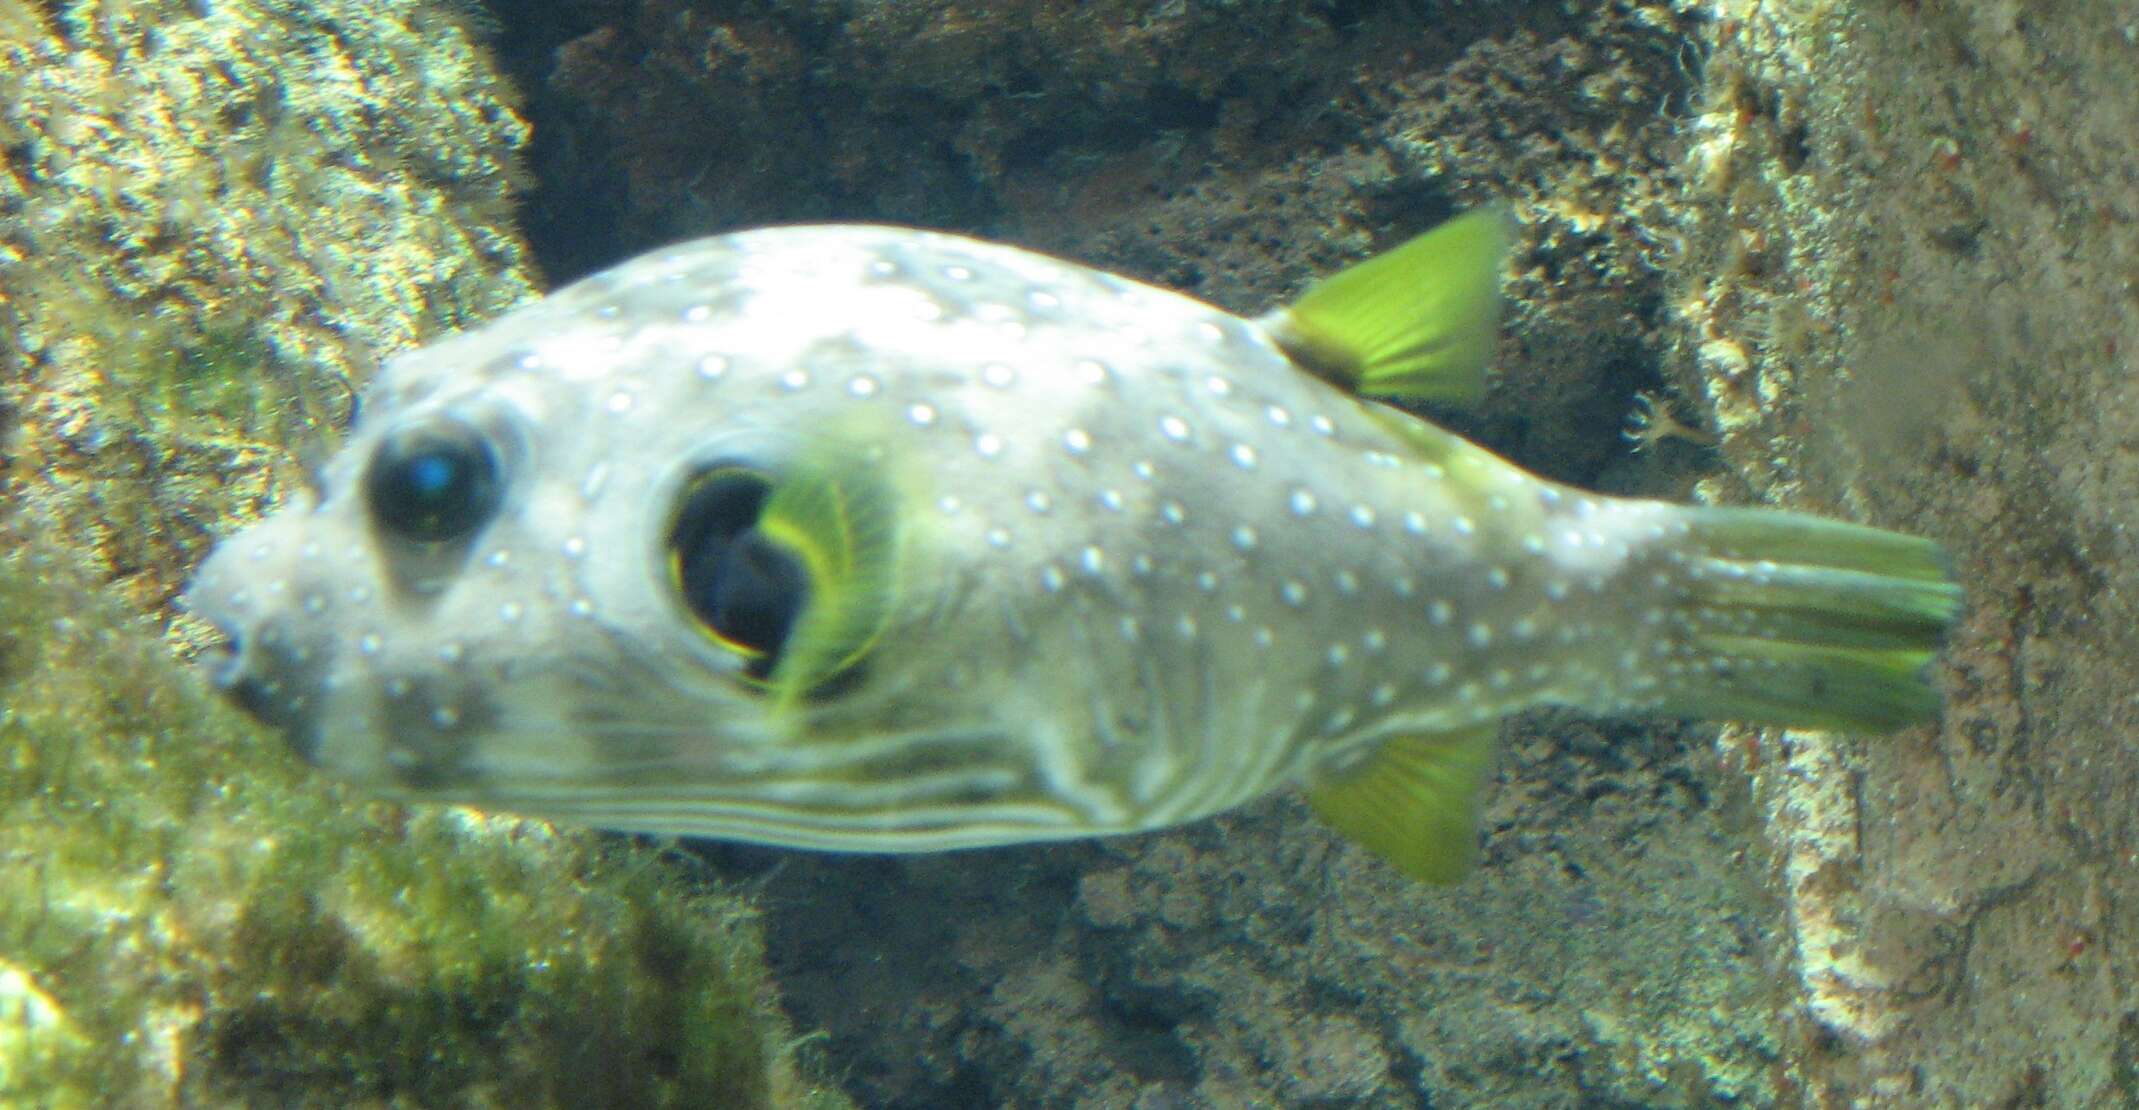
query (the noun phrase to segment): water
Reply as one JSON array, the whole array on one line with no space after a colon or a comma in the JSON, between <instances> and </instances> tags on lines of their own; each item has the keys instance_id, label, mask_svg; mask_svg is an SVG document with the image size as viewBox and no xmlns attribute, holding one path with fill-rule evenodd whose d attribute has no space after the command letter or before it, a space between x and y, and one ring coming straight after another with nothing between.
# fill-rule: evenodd
<instances>
[{"instance_id":1,"label":"water","mask_svg":"<svg viewBox=\"0 0 2139 1110\"><path fill-rule=\"evenodd\" d=\"M2139 1101L2129 1000L2133 843L2130 380L2139 339L2139 189L2130 176L2139 9L2122 4L1710 2L1567 13L1560 4L911 5L432 9L409 3L0 6L0 376L11 621L0 639L0 828L0 1092L25 1104L116 1090L135 1103L466 1102L487 1082L537 1101L791 1102L807 1081L715 1082L785 1072L787 1036L815 1031L799 1065L866 1106L2097 1105ZM305 462L329 448L375 358L656 243L736 226L833 217L928 223L1060 252L1251 312L1464 206L1506 198L1524 223L1493 394L1476 412L1435 414L1535 470L1614 492L1778 502L1931 535L1949 546L1972 605L1941 664L1941 721L1883 742L1541 714L1507 731L1478 873L1459 888L1422 889L1327 835L1289 798L1154 837L891 861L706 846L675 855L420 815L417 826L322 787L168 671L211 639L168 605L210 540L302 484ZM679 1068L676 1014L713 995L662 971L717 941L668 900L639 962L593 957L634 927L613 909L740 881L759 900L772 983L790 1022L716 1069ZM473 958L396 890L445 868L466 878L444 905L496 905ZM1637 392L1663 398L1698 435L1628 450ZM618 1070L555 1047L592 1029L648 1031L601 1042ZM585 1024L543 1025L563 965ZM171 622L162 651L127 612Z\"/></svg>"}]
</instances>

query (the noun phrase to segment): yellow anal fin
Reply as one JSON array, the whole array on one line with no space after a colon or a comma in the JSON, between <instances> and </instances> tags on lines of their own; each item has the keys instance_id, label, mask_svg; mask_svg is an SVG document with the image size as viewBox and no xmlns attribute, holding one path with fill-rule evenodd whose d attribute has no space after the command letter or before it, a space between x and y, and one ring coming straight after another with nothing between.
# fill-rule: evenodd
<instances>
[{"instance_id":1,"label":"yellow anal fin","mask_svg":"<svg viewBox=\"0 0 2139 1110\"><path fill-rule=\"evenodd\" d=\"M1489 769L1498 722L1447 732L1394 737L1360 766L1311 783L1306 794L1310 806L1323 821L1411 877L1433 883L1452 883L1466 876L1476 856L1479 795Z\"/></svg>"},{"instance_id":2,"label":"yellow anal fin","mask_svg":"<svg viewBox=\"0 0 2139 1110\"><path fill-rule=\"evenodd\" d=\"M1364 395L1392 399L1469 403L1482 395L1487 365L1498 335L1501 271L1515 228L1506 206L1493 205L1457 216L1399 246L1325 278L1309 287L1294 303L1259 320L1279 346L1303 368Z\"/></svg>"}]
</instances>

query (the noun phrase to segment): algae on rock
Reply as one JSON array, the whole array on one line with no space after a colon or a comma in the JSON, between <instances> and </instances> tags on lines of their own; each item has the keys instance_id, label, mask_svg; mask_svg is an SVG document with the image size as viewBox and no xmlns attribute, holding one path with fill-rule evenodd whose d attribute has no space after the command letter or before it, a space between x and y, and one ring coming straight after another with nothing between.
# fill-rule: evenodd
<instances>
[{"instance_id":1,"label":"algae on rock","mask_svg":"<svg viewBox=\"0 0 2139 1110\"><path fill-rule=\"evenodd\" d=\"M669 862L641 847L465 811L365 805L319 783L170 659L149 625L98 591L18 517L0 537L0 828L0 1102L24 1105L341 1105L380 1099L422 1104L775 1106L809 1101L761 968L761 939L749 909L733 896L689 892Z\"/></svg>"},{"instance_id":2,"label":"algae on rock","mask_svg":"<svg viewBox=\"0 0 2139 1110\"><path fill-rule=\"evenodd\" d=\"M292 447L318 448L345 416L354 389L376 357L527 296L534 285L511 215L524 129L503 81L465 30L415 0L376 4L263 1L206 6L172 0L104 0L51 6L0 0L0 345L0 407L12 413L5 476L10 498L36 506L141 609L165 606L212 536L271 497L295 474Z\"/></svg>"},{"instance_id":3,"label":"algae on rock","mask_svg":"<svg viewBox=\"0 0 2139 1110\"><path fill-rule=\"evenodd\" d=\"M345 795L308 773L172 659L170 600L210 538L274 498L339 423L375 356L523 298L535 284L510 216L523 126L484 49L427 3L105 0L42 4L0 0L0 820L0 1101L12 1105L841 1105L798 1078L791 1035L763 975L760 928L741 899L700 889L655 849L455 810L404 811Z\"/></svg>"}]
</instances>

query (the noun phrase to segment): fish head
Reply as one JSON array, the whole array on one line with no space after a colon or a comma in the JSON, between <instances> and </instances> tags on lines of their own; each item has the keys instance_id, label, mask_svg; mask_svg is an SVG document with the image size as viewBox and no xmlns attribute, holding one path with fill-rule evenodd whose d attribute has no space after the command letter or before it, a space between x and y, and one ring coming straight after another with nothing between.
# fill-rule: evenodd
<instances>
[{"instance_id":1,"label":"fish head","mask_svg":"<svg viewBox=\"0 0 2139 1110\"><path fill-rule=\"evenodd\" d=\"M1004 713L969 692L1023 663L987 641L1015 637L999 619L977 634L960 622L1015 590L989 565L991 530L945 513L975 492L991 433L973 430L1005 401L967 337L942 329L976 324L957 295L903 276L926 269L943 282L971 282L975 273L886 228L812 235L793 228L770 250L763 233L683 244L579 283L482 327L393 358L373 381L345 440L309 489L220 545L202 565L185 600L230 637L215 678L249 712L284 731L296 752L340 777L395 796L472 802L620 828L750 837L767 820L820 828L833 845L842 828L922 819L874 813L854 792L917 784L925 795L971 799L1016 793L1037 771L1002 740ZM778 839L809 843L808 827Z\"/></svg>"}]
</instances>

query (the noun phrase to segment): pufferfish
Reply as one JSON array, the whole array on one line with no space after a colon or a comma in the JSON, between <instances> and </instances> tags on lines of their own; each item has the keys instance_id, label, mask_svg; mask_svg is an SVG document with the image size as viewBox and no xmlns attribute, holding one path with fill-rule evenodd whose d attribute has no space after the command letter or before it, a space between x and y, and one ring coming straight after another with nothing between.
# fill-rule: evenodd
<instances>
[{"instance_id":1,"label":"pufferfish","mask_svg":"<svg viewBox=\"0 0 2139 1110\"><path fill-rule=\"evenodd\" d=\"M1536 705L1882 732L1934 713L1940 700L1925 671L1961 600L1933 541L1798 513L1605 497L1543 479L1391 404L1475 397L1494 341L1509 216L1480 208L1310 287L1291 304L1252 320L1150 285L1010 246L892 226L793 226L722 235L660 249L386 364L315 487L217 547L186 597L231 639L218 682L309 762L391 796L474 805L621 830L828 850L911 852L1137 832L1193 821L1296 783L1319 817L1415 878L1454 880L1474 859L1478 802L1498 720Z\"/></svg>"}]
</instances>

